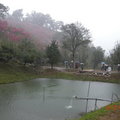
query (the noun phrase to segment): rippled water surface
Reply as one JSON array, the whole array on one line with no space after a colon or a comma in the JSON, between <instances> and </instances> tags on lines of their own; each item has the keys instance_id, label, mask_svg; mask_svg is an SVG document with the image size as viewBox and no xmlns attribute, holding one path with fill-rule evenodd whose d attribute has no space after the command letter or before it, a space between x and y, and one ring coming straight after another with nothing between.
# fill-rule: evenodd
<instances>
[{"instance_id":1,"label":"rippled water surface","mask_svg":"<svg viewBox=\"0 0 120 120\"><path fill-rule=\"evenodd\" d=\"M88 88L89 82L76 81L64 80L58 79L60 80L50 79L36 79L30 81L18 83L2 85L0 85L0 120L64 120L68 118L72 118L77 117L86 110L86 101L82 101L74 99L73 96L86 97L87 97ZM89 97L100 98L107 99L111 99L112 93L116 93L119 97L120 95L120 85L107 83L94 82L90 82L90 90ZM88 106L88 110L93 110L95 102L93 101L89 101ZM97 107L99 108L110 103L106 102L98 102Z\"/></svg>"}]
</instances>

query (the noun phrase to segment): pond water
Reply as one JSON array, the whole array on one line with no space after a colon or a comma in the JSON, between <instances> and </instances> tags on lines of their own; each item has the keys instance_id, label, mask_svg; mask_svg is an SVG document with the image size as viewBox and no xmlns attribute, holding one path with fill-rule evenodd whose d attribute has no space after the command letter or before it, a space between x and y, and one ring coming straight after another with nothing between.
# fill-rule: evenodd
<instances>
[{"instance_id":1,"label":"pond water","mask_svg":"<svg viewBox=\"0 0 120 120\"><path fill-rule=\"evenodd\" d=\"M87 97L88 91L89 82L79 81L75 81L58 79L36 79L34 80L18 83L10 84L0 85L0 120L64 120L69 118L73 118L80 117L80 113L82 113L86 111L86 101L77 100L72 96ZM120 95L120 85L116 84L97 82L90 82L90 88L89 97L100 98L107 99L111 99L112 93L116 93L119 97ZM88 104L88 111L94 110L94 106L95 102L93 101L89 101ZM97 107L99 108L108 104L110 103L106 102L98 102Z\"/></svg>"}]
</instances>

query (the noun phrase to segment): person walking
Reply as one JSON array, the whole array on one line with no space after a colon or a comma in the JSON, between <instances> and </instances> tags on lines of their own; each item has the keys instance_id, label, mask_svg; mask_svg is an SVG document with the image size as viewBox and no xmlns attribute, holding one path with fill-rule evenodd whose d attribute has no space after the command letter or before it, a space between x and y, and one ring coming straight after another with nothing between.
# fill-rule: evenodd
<instances>
[{"instance_id":1,"label":"person walking","mask_svg":"<svg viewBox=\"0 0 120 120\"><path fill-rule=\"evenodd\" d=\"M107 73L106 71L107 75L111 75L112 68L110 67L112 66L108 66L107 71L106 69Z\"/></svg>"},{"instance_id":2,"label":"person walking","mask_svg":"<svg viewBox=\"0 0 120 120\"><path fill-rule=\"evenodd\" d=\"M117 69L119 73L120 71L120 64L118 64Z\"/></svg>"}]
</instances>

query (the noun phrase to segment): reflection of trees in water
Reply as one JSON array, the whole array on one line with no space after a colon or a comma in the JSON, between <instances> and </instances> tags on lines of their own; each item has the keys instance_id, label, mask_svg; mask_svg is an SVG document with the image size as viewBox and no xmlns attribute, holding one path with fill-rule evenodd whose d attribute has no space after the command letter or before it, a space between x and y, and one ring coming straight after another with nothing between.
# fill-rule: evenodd
<instances>
[{"instance_id":1,"label":"reflection of trees in water","mask_svg":"<svg viewBox=\"0 0 120 120\"><path fill-rule=\"evenodd\" d=\"M59 80L53 79L49 79L47 83L47 89L50 95L54 94L56 92L56 88L54 87L59 86Z\"/></svg>"},{"instance_id":2,"label":"reflection of trees in water","mask_svg":"<svg viewBox=\"0 0 120 120\"><path fill-rule=\"evenodd\" d=\"M41 97L39 96L44 97L42 96L43 94L43 86L47 86L45 88L47 92L48 90L52 92L54 91L50 89L47 89L52 87L52 85L57 85L58 81L57 80L49 79L35 79L37 80L33 80L24 82L16 83L12 84L0 85L0 112L3 111L4 108L4 111L8 111L15 108L13 108L13 104L16 102L14 101L21 100L21 98L27 99L30 98L28 99L32 98L30 99L37 97Z\"/></svg>"},{"instance_id":3,"label":"reflection of trees in water","mask_svg":"<svg viewBox=\"0 0 120 120\"><path fill-rule=\"evenodd\" d=\"M53 94L55 91L55 89L50 88L53 87L54 87L58 85L58 81L54 79L47 79L43 78L45 79L37 79L29 81L23 82L19 85L21 89L22 97L23 95L24 99L35 99L36 97L40 99L41 98L42 98L49 95L46 94Z\"/></svg>"},{"instance_id":4,"label":"reflection of trees in water","mask_svg":"<svg viewBox=\"0 0 120 120\"><path fill-rule=\"evenodd\" d=\"M24 87L23 90L24 88L24 93L25 97L23 98L28 98L33 99L37 97L39 98L42 97L44 102L45 100L45 99L48 95L49 94L55 94L53 93L57 90L50 88L53 87L54 87L58 85L58 81L53 79L35 79L37 80L27 81L29 82L24 82L22 83L22 87Z\"/></svg>"},{"instance_id":5,"label":"reflection of trees in water","mask_svg":"<svg viewBox=\"0 0 120 120\"><path fill-rule=\"evenodd\" d=\"M16 85L12 84L7 84L5 85L0 85L0 99L7 99L5 100L9 99L10 100L14 97L15 97L16 94L18 89Z\"/></svg>"},{"instance_id":6,"label":"reflection of trees in water","mask_svg":"<svg viewBox=\"0 0 120 120\"><path fill-rule=\"evenodd\" d=\"M49 79L47 82L47 86L49 87L58 86L59 84L59 80L53 79Z\"/></svg>"},{"instance_id":7,"label":"reflection of trees in water","mask_svg":"<svg viewBox=\"0 0 120 120\"><path fill-rule=\"evenodd\" d=\"M58 81L53 79L35 79L37 80L26 81L28 82L23 82L22 85L23 89L27 92L27 91L32 93L37 92L42 92L44 86L46 88L56 86L58 85Z\"/></svg>"},{"instance_id":8,"label":"reflection of trees in water","mask_svg":"<svg viewBox=\"0 0 120 120\"><path fill-rule=\"evenodd\" d=\"M12 84L8 84L4 85L0 85L0 112L2 112L3 110L3 112L7 111L14 108L12 107L14 106L12 106L17 97L17 95L18 89L16 85Z\"/></svg>"},{"instance_id":9,"label":"reflection of trees in water","mask_svg":"<svg viewBox=\"0 0 120 120\"><path fill-rule=\"evenodd\" d=\"M40 92L42 90L42 86L41 81L33 80L25 82L22 83L22 87L24 91L22 92L27 93L31 93L31 94L38 91Z\"/></svg>"}]
</instances>

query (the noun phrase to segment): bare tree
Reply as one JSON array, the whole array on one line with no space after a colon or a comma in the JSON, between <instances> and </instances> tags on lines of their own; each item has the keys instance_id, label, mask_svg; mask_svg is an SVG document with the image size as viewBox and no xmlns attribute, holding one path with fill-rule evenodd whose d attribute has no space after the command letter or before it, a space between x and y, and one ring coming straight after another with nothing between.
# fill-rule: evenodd
<instances>
[{"instance_id":1,"label":"bare tree","mask_svg":"<svg viewBox=\"0 0 120 120\"><path fill-rule=\"evenodd\" d=\"M104 52L105 52L101 47L98 47L94 48L94 50L92 56L93 67L94 69L99 66L97 65L102 62L103 60L104 62Z\"/></svg>"},{"instance_id":2,"label":"bare tree","mask_svg":"<svg viewBox=\"0 0 120 120\"><path fill-rule=\"evenodd\" d=\"M12 17L18 21L22 21L23 19L23 10L22 9L18 9L14 11L13 10Z\"/></svg>"},{"instance_id":3,"label":"bare tree","mask_svg":"<svg viewBox=\"0 0 120 120\"><path fill-rule=\"evenodd\" d=\"M112 50L110 55L113 63L117 65L118 64L120 64L120 43L118 42L115 46L113 50Z\"/></svg>"},{"instance_id":4,"label":"bare tree","mask_svg":"<svg viewBox=\"0 0 120 120\"><path fill-rule=\"evenodd\" d=\"M63 47L68 50L72 53L72 58L74 64L75 61L75 56L77 49L80 45L84 45L90 43L90 39L91 37L88 29L87 29L81 24L75 24L71 23L73 24L68 24L63 26L62 28L63 34Z\"/></svg>"}]
</instances>

